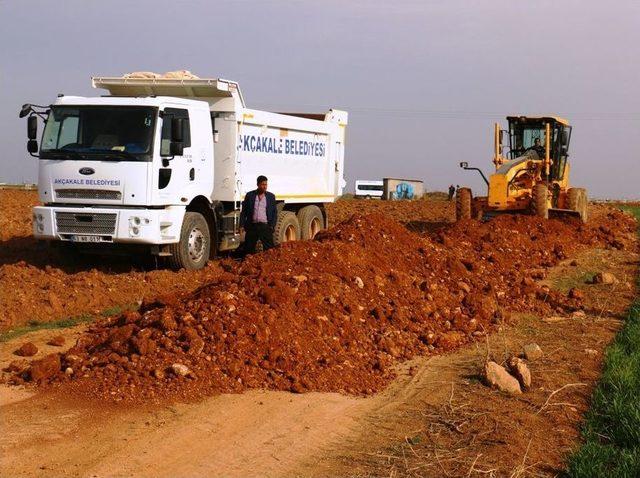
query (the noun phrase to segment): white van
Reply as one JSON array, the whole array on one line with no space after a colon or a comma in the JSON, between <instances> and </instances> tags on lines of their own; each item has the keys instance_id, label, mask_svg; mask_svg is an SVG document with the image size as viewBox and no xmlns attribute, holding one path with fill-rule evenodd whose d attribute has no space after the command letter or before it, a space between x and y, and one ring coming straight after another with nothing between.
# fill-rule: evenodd
<instances>
[{"instance_id":1,"label":"white van","mask_svg":"<svg viewBox=\"0 0 640 478\"><path fill-rule=\"evenodd\" d=\"M384 191L384 185L382 180L355 180L355 197L358 198L372 199L373 198L382 199Z\"/></svg>"}]
</instances>

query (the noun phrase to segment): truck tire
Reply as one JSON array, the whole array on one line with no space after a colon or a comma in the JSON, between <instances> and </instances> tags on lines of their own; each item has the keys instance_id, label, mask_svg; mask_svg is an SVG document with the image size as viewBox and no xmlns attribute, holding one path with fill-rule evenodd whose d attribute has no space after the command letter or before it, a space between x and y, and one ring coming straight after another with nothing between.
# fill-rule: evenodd
<instances>
[{"instance_id":1,"label":"truck tire","mask_svg":"<svg viewBox=\"0 0 640 478\"><path fill-rule=\"evenodd\" d=\"M456 220L471 219L472 215L472 193L470 188L459 188L456 193Z\"/></svg>"},{"instance_id":2,"label":"truck tire","mask_svg":"<svg viewBox=\"0 0 640 478\"><path fill-rule=\"evenodd\" d=\"M579 213L581 221L586 224L587 218L588 200L587 193L586 189L582 188L570 188L567 193L568 209Z\"/></svg>"},{"instance_id":3,"label":"truck tire","mask_svg":"<svg viewBox=\"0 0 640 478\"><path fill-rule=\"evenodd\" d=\"M301 235L300 230L300 225L296 214L290 211L279 211L278 217L273 236L274 244L277 245L295 240L300 240Z\"/></svg>"},{"instance_id":4,"label":"truck tire","mask_svg":"<svg viewBox=\"0 0 640 478\"><path fill-rule=\"evenodd\" d=\"M203 215L197 212L186 212L183 221L179 242L174 244L170 244L168 248L171 255L168 259L170 267L175 270L181 269L194 270L203 268L207 262L210 256L211 246L211 236L208 224Z\"/></svg>"},{"instance_id":5,"label":"truck tire","mask_svg":"<svg viewBox=\"0 0 640 478\"><path fill-rule=\"evenodd\" d=\"M548 219L549 215L548 198L548 189L547 184L543 183L536 183L532 190L531 211L532 215L546 219Z\"/></svg>"},{"instance_id":6,"label":"truck tire","mask_svg":"<svg viewBox=\"0 0 640 478\"><path fill-rule=\"evenodd\" d=\"M300 227L300 235L302 240L313 239L317 233L323 229L324 220L321 209L313 204L302 208L297 212L297 217Z\"/></svg>"}]
</instances>

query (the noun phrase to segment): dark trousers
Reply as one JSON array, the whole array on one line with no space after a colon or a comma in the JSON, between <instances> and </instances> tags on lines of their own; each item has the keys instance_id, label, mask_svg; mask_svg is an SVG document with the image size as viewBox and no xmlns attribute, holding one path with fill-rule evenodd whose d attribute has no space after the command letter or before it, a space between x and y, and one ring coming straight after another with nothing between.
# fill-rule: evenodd
<instances>
[{"instance_id":1,"label":"dark trousers","mask_svg":"<svg viewBox=\"0 0 640 478\"><path fill-rule=\"evenodd\" d=\"M269 224L261 223L252 223L245 226L246 235L245 236L244 249L245 253L250 254L255 253L257 241L261 241L264 251L274 247L273 238L273 229Z\"/></svg>"}]
</instances>

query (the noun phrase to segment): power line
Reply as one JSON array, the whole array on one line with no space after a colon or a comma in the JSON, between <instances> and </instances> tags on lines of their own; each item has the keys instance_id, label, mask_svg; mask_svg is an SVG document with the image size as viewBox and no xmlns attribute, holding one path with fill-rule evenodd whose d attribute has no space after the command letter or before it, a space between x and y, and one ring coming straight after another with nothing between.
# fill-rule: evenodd
<instances>
[{"instance_id":1,"label":"power line","mask_svg":"<svg viewBox=\"0 0 640 478\"><path fill-rule=\"evenodd\" d=\"M353 106L341 106L340 109L344 109L350 113L373 114L378 114L382 113L394 115L418 115L431 117L435 119L504 119L506 115L504 112L448 110L384 108ZM574 121L614 121L633 122L640 121L640 117L630 116L620 116L604 113L600 113L596 115L572 115L568 118ZM300 111L309 108L317 110L325 110L329 109L326 105L308 104L298 104L294 107L285 107L281 105L274 105L258 103L259 108L270 109L276 111ZM533 115L528 113L527 116L549 116L549 114L539 114Z\"/></svg>"}]
</instances>

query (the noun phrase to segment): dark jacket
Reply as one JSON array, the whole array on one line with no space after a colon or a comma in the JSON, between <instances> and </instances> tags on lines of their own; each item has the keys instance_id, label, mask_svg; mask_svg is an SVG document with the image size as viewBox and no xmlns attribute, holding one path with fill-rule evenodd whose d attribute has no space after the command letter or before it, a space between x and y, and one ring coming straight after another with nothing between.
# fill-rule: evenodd
<instances>
[{"instance_id":1,"label":"dark jacket","mask_svg":"<svg viewBox=\"0 0 640 478\"><path fill-rule=\"evenodd\" d=\"M257 195L257 190L252 190L247 193L242 203L241 215L240 216L240 222L241 226L246 228L246 226L252 224L255 200ZM274 194L268 191L266 193L267 204L266 205L266 210L268 223L272 228L275 227L277 220L277 213L276 198Z\"/></svg>"}]
</instances>

